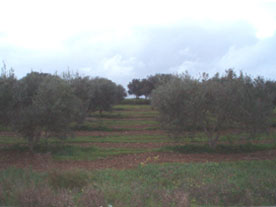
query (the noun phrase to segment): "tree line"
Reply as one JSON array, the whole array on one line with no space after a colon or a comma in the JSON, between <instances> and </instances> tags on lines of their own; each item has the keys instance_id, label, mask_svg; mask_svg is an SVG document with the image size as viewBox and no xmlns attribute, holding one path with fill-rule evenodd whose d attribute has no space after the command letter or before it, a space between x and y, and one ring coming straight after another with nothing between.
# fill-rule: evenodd
<instances>
[{"instance_id":1,"label":"tree line","mask_svg":"<svg viewBox=\"0 0 276 207\"><path fill-rule=\"evenodd\" d=\"M215 148L220 138L224 134L229 134L238 135L246 134L246 137L238 136L241 138L253 138L259 133L267 132L271 124L271 119L276 103L276 81L267 81L260 77L254 78L241 72L237 75L231 68L223 75L217 74L212 77L205 73L199 78L194 78L187 73L182 75L176 75L168 82L160 86L151 93L152 104L160 113L160 121L164 129L176 136L183 135L187 137L192 137L199 132L204 133L208 139L208 143L211 148Z\"/></svg>"},{"instance_id":2,"label":"tree line","mask_svg":"<svg viewBox=\"0 0 276 207\"><path fill-rule=\"evenodd\" d=\"M195 78L187 73L181 75L163 74L156 74L143 79L133 79L128 85L128 92L138 98L143 95L149 99L154 109L158 110L160 115L159 120L163 129L176 136L183 135L193 136L194 133L203 132L208 138L209 147L216 147L218 140L225 131L230 131L237 134L246 132L251 138L260 132L267 132L276 103L276 82L267 80L260 77L254 78L241 72L237 74L231 69L222 75L217 73L212 77L205 73L199 78ZM104 78L92 78L87 76L83 77L69 72L65 73L61 76L45 73L31 72L21 79L17 79L12 70L7 70L4 65L0 78L0 125L5 126L19 134L27 140L30 151L43 138L53 137L64 138L72 134L71 127L73 123L81 124L91 112L99 111L100 115L104 111L110 111L113 105L120 103L127 95L124 87Z\"/></svg>"},{"instance_id":3,"label":"tree line","mask_svg":"<svg viewBox=\"0 0 276 207\"><path fill-rule=\"evenodd\" d=\"M174 78L174 75L170 74L155 74L157 75L152 75L142 79L133 79L128 85L128 93L131 95L135 95L137 99L141 96L145 96L146 100L148 98L150 98L152 91L162 85L165 84Z\"/></svg>"},{"instance_id":4,"label":"tree line","mask_svg":"<svg viewBox=\"0 0 276 207\"><path fill-rule=\"evenodd\" d=\"M24 77L18 80L15 76L12 70L7 71L4 66L0 78L0 124L9 128L23 137L27 140L31 152L36 144L38 144L41 138L55 137L64 138L72 134L71 125L73 122L80 123L92 112L99 111L100 113L111 110L112 106L122 101L127 94L122 86L116 84L110 80L103 78L98 78L82 77L77 74L67 73L61 77L57 75L53 75L46 73L31 72Z\"/></svg>"}]
</instances>

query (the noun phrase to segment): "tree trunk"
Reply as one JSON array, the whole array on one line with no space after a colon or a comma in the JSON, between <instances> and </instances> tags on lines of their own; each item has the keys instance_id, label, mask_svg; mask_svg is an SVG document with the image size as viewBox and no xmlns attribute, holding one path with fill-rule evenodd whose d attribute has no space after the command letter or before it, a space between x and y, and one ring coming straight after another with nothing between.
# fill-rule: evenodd
<instances>
[{"instance_id":1,"label":"tree trunk","mask_svg":"<svg viewBox=\"0 0 276 207\"><path fill-rule=\"evenodd\" d=\"M29 137L28 140L28 147L31 153L33 154L34 152L34 141L33 137Z\"/></svg>"},{"instance_id":2,"label":"tree trunk","mask_svg":"<svg viewBox=\"0 0 276 207\"><path fill-rule=\"evenodd\" d=\"M33 138L35 137L29 137L28 140L28 146L31 153L34 153L34 147L39 143L40 139L40 138L38 135L37 137Z\"/></svg>"},{"instance_id":3,"label":"tree trunk","mask_svg":"<svg viewBox=\"0 0 276 207\"><path fill-rule=\"evenodd\" d=\"M211 149L216 149L218 140L219 140L220 133L217 132L216 136L215 134L215 137L211 135L209 136L208 137L208 144Z\"/></svg>"},{"instance_id":4,"label":"tree trunk","mask_svg":"<svg viewBox=\"0 0 276 207\"><path fill-rule=\"evenodd\" d=\"M210 139L209 137L208 144L211 149L215 149L217 145L217 142L212 138Z\"/></svg>"}]
</instances>

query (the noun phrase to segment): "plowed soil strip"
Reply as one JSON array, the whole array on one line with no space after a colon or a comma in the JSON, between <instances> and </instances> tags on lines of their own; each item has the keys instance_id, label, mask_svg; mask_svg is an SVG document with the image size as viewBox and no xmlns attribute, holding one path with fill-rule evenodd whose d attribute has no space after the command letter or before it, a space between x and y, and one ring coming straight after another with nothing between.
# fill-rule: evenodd
<instances>
[{"instance_id":1,"label":"plowed soil strip","mask_svg":"<svg viewBox=\"0 0 276 207\"><path fill-rule=\"evenodd\" d=\"M138 130L136 131L102 131L76 131L75 134L77 136L105 136L128 135L166 135L166 132L165 132L161 130Z\"/></svg>"},{"instance_id":2,"label":"plowed soil strip","mask_svg":"<svg viewBox=\"0 0 276 207\"><path fill-rule=\"evenodd\" d=\"M0 168L6 168L12 166L23 168L32 166L31 167L36 170L66 169L77 168L82 168L91 170L109 168L124 169L137 167L140 165L145 165L149 163L178 163L201 162L221 162L228 161L251 160L270 160L275 159L276 155L276 150L269 151L264 151L252 153L224 154L212 154L208 153L194 154L166 153L158 152L150 152L144 153L123 155L92 161L53 161L50 154L37 154L33 155L29 153L12 153L8 154L0 153Z\"/></svg>"}]
</instances>

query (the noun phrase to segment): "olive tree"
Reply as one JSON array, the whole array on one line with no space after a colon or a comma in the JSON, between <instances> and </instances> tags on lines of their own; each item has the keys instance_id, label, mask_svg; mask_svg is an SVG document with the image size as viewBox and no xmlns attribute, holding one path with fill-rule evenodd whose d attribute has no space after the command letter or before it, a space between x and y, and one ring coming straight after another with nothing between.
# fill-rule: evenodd
<instances>
[{"instance_id":1,"label":"olive tree","mask_svg":"<svg viewBox=\"0 0 276 207\"><path fill-rule=\"evenodd\" d=\"M121 102L127 94L123 86L116 84L110 80L103 78L91 78L87 76L81 77L78 73L74 74L70 72L66 72L68 73L63 74L63 79L70 84L73 92L82 102L82 111L83 117L86 117L90 112L99 111L102 113L102 111L110 111L113 105Z\"/></svg>"},{"instance_id":2,"label":"olive tree","mask_svg":"<svg viewBox=\"0 0 276 207\"><path fill-rule=\"evenodd\" d=\"M241 73L238 77L232 70L228 70L224 76L217 74L210 79L207 74L204 74L202 79L195 79L187 74L177 77L179 78L159 87L153 92L152 101L153 105L160 113L160 120L166 130L180 133L189 132L196 132L200 131L204 132L208 139L209 146L214 148L222 133L226 130L233 130L241 132L247 131L252 138L258 132L265 131L269 126L269 119L273 110L272 98L266 90L265 81L261 78L254 79Z\"/></svg>"},{"instance_id":3,"label":"olive tree","mask_svg":"<svg viewBox=\"0 0 276 207\"><path fill-rule=\"evenodd\" d=\"M137 99L141 96L143 95L143 87L142 83L140 79L133 79L128 85L128 93L131 95L135 95Z\"/></svg>"},{"instance_id":4,"label":"olive tree","mask_svg":"<svg viewBox=\"0 0 276 207\"><path fill-rule=\"evenodd\" d=\"M66 79L67 81L70 85L72 89L73 94L78 97L81 101L81 106L82 104L81 111L82 115L80 118L79 122L83 122L81 121L87 116L89 112L89 108L92 103L91 104L91 100L93 95L93 88L91 84L91 80L89 76L82 77L77 74L75 75L70 77L70 79Z\"/></svg>"},{"instance_id":5,"label":"olive tree","mask_svg":"<svg viewBox=\"0 0 276 207\"><path fill-rule=\"evenodd\" d=\"M103 78L95 78L90 80L91 93L90 96L89 106L88 110L93 112L94 111L99 111L101 115L103 111L109 111L111 110L113 105L117 104L122 100L123 100L126 95L125 90L121 85L116 84L110 80Z\"/></svg>"},{"instance_id":6,"label":"olive tree","mask_svg":"<svg viewBox=\"0 0 276 207\"><path fill-rule=\"evenodd\" d=\"M78 120L81 115L81 100L74 95L70 86L67 82L56 76L43 73L32 72L25 77L19 80L18 87L16 94L16 103L13 116L13 126L16 132L20 133L28 142L28 146L32 152L34 146L39 142L41 138L45 138L52 136L60 138L64 138L71 133L70 124L74 121Z\"/></svg>"},{"instance_id":7,"label":"olive tree","mask_svg":"<svg viewBox=\"0 0 276 207\"><path fill-rule=\"evenodd\" d=\"M8 126L12 118L11 115L13 108L15 104L15 97L14 97L16 89L17 80L14 75L13 70L8 70L6 69L6 65L4 64L2 68L0 79L0 124L5 125L3 126Z\"/></svg>"}]
</instances>

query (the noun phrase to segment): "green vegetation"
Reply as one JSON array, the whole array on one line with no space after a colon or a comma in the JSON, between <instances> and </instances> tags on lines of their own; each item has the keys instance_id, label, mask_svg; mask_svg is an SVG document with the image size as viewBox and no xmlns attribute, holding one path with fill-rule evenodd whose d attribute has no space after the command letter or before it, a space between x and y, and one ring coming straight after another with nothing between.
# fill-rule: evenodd
<instances>
[{"instance_id":1,"label":"green vegetation","mask_svg":"<svg viewBox=\"0 0 276 207\"><path fill-rule=\"evenodd\" d=\"M53 159L56 160L62 161L63 160L82 160L86 161L91 160L95 160L114 156L119 155L128 154L141 153L151 151L157 151L158 149L139 149L117 148L103 148L92 146L87 146L83 147L75 145L53 144L50 144L46 145L38 145L32 150L36 153L50 153ZM27 147L23 145L15 145L11 146L2 148L2 152L12 152L14 153L19 152L23 153L28 151Z\"/></svg>"},{"instance_id":2,"label":"green vegetation","mask_svg":"<svg viewBox=\"0 0 276 207\"><path fill-rule=\"evenodd\" d=\"M192 77L187 73L180 76L176 76L174 80L170 81L154 90L152 96L152 104L160 113L160 119L162 128L168 131L173 135L189 133L196 133L200 130L208 139L208 143L211 148L215 148L222 134L226 131L235 131L241 133L249 133L249 138L253 138L259 133L264 133L269 129L274 107L273 101L275 93L269 90L268 83L262 77L253 78L240 72L238 76L233 70L229 69L225 75L220 76L218 73L212 77L209 78L208 74L203 74L202 78L198 79Z\"/></svg>"},{"instance_id":3,"label":"green vegetation","mask_svg":"<svg viewBox=\"0 0 276 207\"><path fill-rule=\"evenodd\" d=\"M48 194L43 196L51 196L50 192L55 192L58 196L62 192L69 196L75 205L81 207L80 201L89 190L95 192L94 194L101 202L115 206L185 206L209 205L222 206L264 206L275 205L276 165L276 160L271 161L244 161L238 162L216 163L169 164L155 165L147 165L136 169L126 170L115 170L109 169L93 171L76 170L70 171L55 171L46 173L36 172L29 169L25 170L13 168L0 171L0 205L18 205L24 201L20 195L24 194L28 194L33 185L40 191L42 185L49 190ZM96 199L92 195L90 199ZM39 195L33 194L34 197ZM60 199L61 196L55 199Z\"/></svg>"},{"instance_id":4,"label":"green vegetation","mask_svg":"<svg viewBox=\"0 0 276 207\"><path fill-rule=\"evenodd\" d=\"M89 84L93 79L86 77L68 77L61 80L71 84L73 92L82 102L78 117L68 125L68 131L75 131L75 136L66 133L66 139L60 139L55 133L46 135L42 129L43 138L33 149L33 155L28 151L28 141L22 136L11 133L14 129L5 124L5 111L1 114L0 155L0 206L41 207L75 207L98 206L108 207L108 203L114 207L142 206L149 207L162 206L166 207L205 206L237 206L276 205L275 195L276 177L276 160L264 160L272 159L276 149L276 129L272 127L266 132L258 131L253 138L249 131L237 131L233 128L223 128L219 137L216 148L210 148L208 144L209 138L200 128L193 132L188 130L173 136L163 131L157 119L159 112L149 105L150 100L142 99L125 99L120 105L116 105L110 108L115 102L103 108L88 106L95 91L90 91ZM0 79L0 93L4 94L13 88L14 76L3 76ZM38 98L41 109L55 104L47 104L47 92L51 85L46 84ZM235 160L241 157L247 159L247 154L249 159L265 159L257 161L207 162L213 160ZM197 157L204 157L205 163L176 163L179 158L181 162L197 160ZM276 108L269 124L275 126ZM110 86L114 84L107 80L97 80ZM121 96L116 101L122 97L124 91L118 86ZM106 168L111 166L115 166L122 170ZM5 85L1 84L8 78L10 82ZM6 166L24 166L24 169ZM208 120L215 121L209 113ZM159 79L165 76L152 76ZM131 166L135 168L126 169Z\"/></svg>"},{"instance_id":5,"label":"green vegetation","mask_svg":"<svg viewBox=\"0 0 276 207\"><path fill-rule=\"evenodd\" d=\"M161 151L166 152L170 151L171 152L175 152L188 154L199 153L209 153L224 154L245 153L249 153L253 152L271 150L276 149L276 143L272 144L251 144L231 145L219 144L215 149L211 148L207 145L193 145L189 144L181 146L167 146L162 148Z\"/></svg>"},{"instance_id":6,"label":"green vegetation","mask_svg":"<svg viewBox=\"0 0 276 207\"><path fill-rule=\"evenodd\" d=\"M150 100L146 99L124 99L121 103L121 104L134 105L148 105L150 104Z\"/></svg>"}]
</instances>

